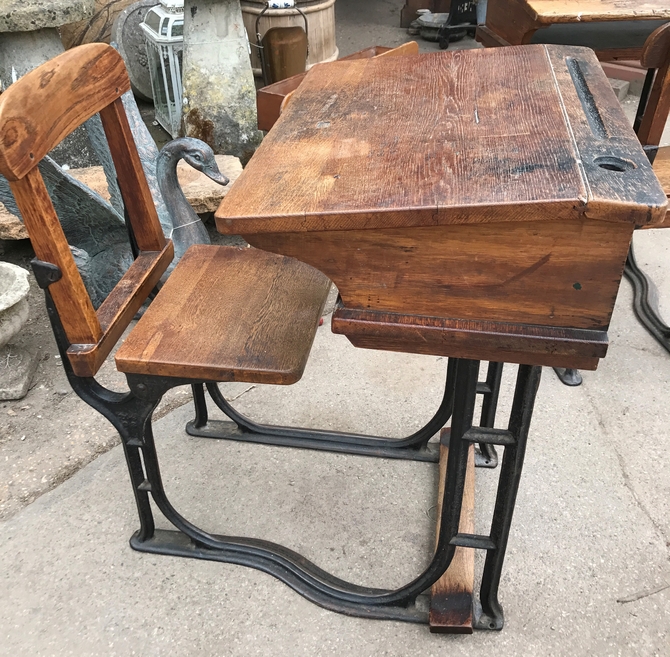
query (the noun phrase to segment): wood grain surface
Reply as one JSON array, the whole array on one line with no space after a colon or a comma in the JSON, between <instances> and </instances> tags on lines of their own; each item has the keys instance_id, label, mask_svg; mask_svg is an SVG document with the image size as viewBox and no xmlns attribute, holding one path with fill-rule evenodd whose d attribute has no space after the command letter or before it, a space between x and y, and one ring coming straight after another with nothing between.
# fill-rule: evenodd
<instances>
[{"instance_id":1,"label":"wood grain surface","mask_svg":"<svg viewBox=\"0 0 670 657\"><path fill-rule=\"evenodd\" d=\"M268 131L273 127L283 110L284 102L301 83L308 73L304 72L259 89L257 93L258 129ZM393 49L380 46L374 46L362 50L345 57L340 58L340 61L345 61L375 57L391 52L394 56L419 54L418 44L412 41Z\"/></svg>"},{"instance_id":2,"label":"wood grain surface","mask_svg":"<svg viewBox=\"0 0 670 657\"><path fill-rule=\"evenodd\" d=\"M429 619L430 632L435 633L472 634L473 628L474 548L456 547L453 559L448 569L431 588ZM462 504L459 533L475 534L474 510L475 500L475 478L474 445L469 445L468 457ZM448 443L449 429L442 429L441 434L436 535L439 533L443 497L446 480L446 468L449 451Z\"/></svg>"},{"instance_id":3,"label":"wood grain surface","mask_svg":"<svg viewBox=\"0 0 670 657\"><path fill-rule=\"evenodd\" d=\"M607 332L513 324L477 320L463 320L348 309L339 304L332 317L332 332L346 335L352 344L357 347L401 352L547 366L595 370L599 359L606 355L608 344Z\"/></svg>"},{"instance_id":4,"label":"wood grain surface","mask_svg":"<svg viewBox=\"0 0 670 657\"><path fill-rule=\"evenodd\" d=\"M174 257L172 241L168 241L161 252L142 252L133 263L96 312L103 333L95 344L75 343L68 350L68 357L76 375L84 377L91 377L95 375L126 329L157 284Z\"/></svg>"},{"instance_id":5,"label":"wood grain surface","mask_svg":"<svg viewBox=\"0 0 670 657\"><path fill-rule=\"evenodd\" d=\"M8 178L37 257L60 268L61 276L49 289L70 345L68 356L76 375L93 377L173 258L173 245L164 238L120 97L130 86L121 56L111 47L104 44L90 44L66 52L35 69L12 85L0 98L0 172ZM139 256L96 313L84 285L37 165L41 158L66 135L96 112L100 113L116 168L119 184L140 251Z\"/></svg>"},{"instance_id":6,"label":"wood grain surface","mask_svg":"<svg viewBox=\"0 0 670 657\"><path fill-rule=\"evenodd\" d=\"M122 372L218 381L242 381L256 383L287 384L296 382L302 375L331 282L318 271L300 262L254 249L197 245L188 250L158 295L115 355L117 368Z\"/></svg>"},{"instance_id":7,"label":"wood grain surface","mask_svg":"<svg viewBox=\"0 0 670 657\"><path fill-rule=\"evenodd\" d=\"M548 23L590 21L634 20L670 19L670 4L665 0L526 0L528 7L540 23Z\"/></svg>"},{"instance_id":8,"label":"wood grain surface","mask_svg":"<svg viewBox=\"0 0 670 657\"><path fill-rule=\"evenodd\" d=\"M651 68L657 69L667 63L670 50L670 22L656 29L647 39L644 45L640 61L641 66L648 69Z\"/></svg>"},{"instance_id":9,"label":"wood grain surface","mask_svg":"<svg viewBox=\"0 0 670 657\"><path fill-rule=\"evenodd\" d=\"M246 235L246 239L256 247L294 257L320 269L334 281L346 308L416 314L422 316L473 319L602 330L608 326L633 229L628 224L573 220L562 222L508 223L373 230Z\"/></svg>"},{"instance_id":10,"label":"wood grain surface","mask_svg":"<svg viewBox=\"0 0 670 657\"><path fill-rule=\"evenodd\" d=\"M10 181L10 186L20 210L36 256L40 260L56 265L62 273L62 278L50 286L50 291L59 313L66 334L71 343L95 343L102 337L102 331L94 309L70 251L67 241L39 170L35 167L18 181ZM6 91L0 100L8 95Z\"/></svg>"},{"instance_id":11,"label":"wood grain surface","mask_svg":"<svg viewBox=\"0 0 670 657\"><path fill-rule=\"evenodd\" d=\"M34 167L47 153L75 128L129 89L130 85L123 60L116 50L105 44L91 44L70 50L23 76L17 89L13 84L11 94L3 94L0 98L0 133L2 137L2 146L0 150L0 172L10 180L18 180Z\"/></svg>"},{"instance_id":12,"label":"wood grain surface","mask_svg":"<svg viewBox=\"0 0 670 657\"><path fill-rule=\"evenodd\" d=\"M223 233L246 233L368 229L423 225L517 221L555 221L582 216L641 224L662 221L667 201L591 50L556 46L529 46L518 48L433 53L426 55L334 63L312 69L295 93L291 103L217 210L217 227ZM620 172L594 165L596 158L618 157L624 152L627 170ZM579 90L570 66L580 69L588 81ZM586 115L592 105L602 108L594 120Z\"/></svg>"}]
</instances>

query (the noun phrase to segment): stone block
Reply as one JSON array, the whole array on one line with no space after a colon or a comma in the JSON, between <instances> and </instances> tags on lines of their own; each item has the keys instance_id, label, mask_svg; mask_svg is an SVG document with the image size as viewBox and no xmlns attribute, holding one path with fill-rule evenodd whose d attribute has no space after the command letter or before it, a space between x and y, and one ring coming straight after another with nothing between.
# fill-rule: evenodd
<instances>
[{"instance_id":1,"label":"stone block","mask_svg":"<svg viewBox=\"0 0 670 657\"><path fill-rule=\"evenodd\" d=\"M24 349L10 345L0 348L0 401L21 399L28 393L37 365L38 359L36 354L32 354Z\"/></svg>"},{"instance_id":2,"label":"stone block","mask_svg":"<svg viewBox=\"0 0 670 657\"><path fill-rule=\"evenodd\" d=\"M45 28L55 28L84 19L92 15L95 7L95 0L4 0L0 5L0 32L13 32L32 31Z\"/></svg>"},{"instance_id":3,"label":"stone block","mask_svg":"<svg viewBox=\"0 0 670 657\"><path fill-rule=\"evenodd\" d=\"M630 82L626 80L614 79L609 78L609 81L611 86L617 97L620 102L625 99L629 92L630 86Z\"/></svg>"}]
</instances>

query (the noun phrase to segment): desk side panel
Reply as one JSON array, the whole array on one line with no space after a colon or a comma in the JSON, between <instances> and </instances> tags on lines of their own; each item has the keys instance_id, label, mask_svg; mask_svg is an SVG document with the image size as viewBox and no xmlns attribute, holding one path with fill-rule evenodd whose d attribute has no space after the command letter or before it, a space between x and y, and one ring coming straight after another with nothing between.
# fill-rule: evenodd
<instances>
[{"instance_id":1,"label":"desk side panel","mask_svg":"<svg viewBox=\"0 0 670 657\"><path fill-rule=\"evenodd\" d=\"M244 237L254 246L302 260L325 272L338 287L346 308L409 314L421 316L510 322L546 326L607 330L615 301L633 229L632 224L577 220L558 224L550 221L534 222L443 226L402 229L249 235Z\"/></svg>"}]
</instances>

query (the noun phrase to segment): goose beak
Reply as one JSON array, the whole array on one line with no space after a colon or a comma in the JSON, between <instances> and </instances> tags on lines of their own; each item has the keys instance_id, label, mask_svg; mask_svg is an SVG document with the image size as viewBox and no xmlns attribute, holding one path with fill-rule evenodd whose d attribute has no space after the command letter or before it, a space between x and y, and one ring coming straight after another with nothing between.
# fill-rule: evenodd
<instances>
[{"instance_id":1,"label":"goose beak","mask_svg":"<svg viewBox=\"0 0 670 657\"><path fill-rule=\"evenodd\" d=\"M229 179L218 171L218 169L208 168L203 171L210 179L219 184L223 186L227 185L230 182Z\"/></svg>"}]
</instances>

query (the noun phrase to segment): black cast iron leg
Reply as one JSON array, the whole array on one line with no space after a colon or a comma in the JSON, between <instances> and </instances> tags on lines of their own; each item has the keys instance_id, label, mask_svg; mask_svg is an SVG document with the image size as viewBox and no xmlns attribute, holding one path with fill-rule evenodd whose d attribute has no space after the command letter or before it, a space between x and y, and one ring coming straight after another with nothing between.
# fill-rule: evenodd
<instances>
[{"instance_id":1,"label":"black cast iron leg","mask_svg":"<svg viewBox=\"0 0 670 657\"><path fill-rule=\"evenodd\" d=\"M476 628L501 630L504 623L503 611L498 599L498 591L509 533L522 470L528 434L535 400L541 376L541 367L537 366L520 365L517 380L517 384L508 429L514 441L505 446L494 512L491 525L490 538L494 547L488 551L485 563L480 590L481 613L476 620Z\"/></svg>"},{"instance_id":2,"label":"black cast iron leg","mask_svg":"<svg viewBox=\"0 0 670 657\"><path fill-rule=\"evenodd\" d=\"M644 272L638 266L635 257L632 242L624 271L626 277L632 285L634 294L633 307L636 316L649 333L658 341L660 345L670 352L670 327L663 321L658 312L656 301L656 289L654 284Z\"/></svg>"},{"instance_id":3,"label":"black cast iron leg","mask_svg":"<svg viewBox=\"0 0 670 657\"><path fill-rule=\"evenodd\" d=\"M581 385L583 381L581 373L577 369L569 368L564 368L552 367L555 373L561 382L565 385L573 387Z\"/></svg>"},{"instance_id":4,"label":"black cast iron leg","mask_svg":"<svg viewBox=\"0 0 670 657\"><path fill-rule=\"evenodd\" d=\"M465 540L468 544L488 550L489 538L458 535L469 442L480 442L480 435L472 436L479 361L460 360L454 362L456 382L452 431L447 467L448 477L443 499L441 524L435 553L428 567L413 581L395 590L376 589L358 586L335 577L291 550L264 540L210 534L190 523L172 506L165 494L150 426L146 427L142 452L148 481L146 485L160 511L179 531L157 530L154 539L141 543L134 538L130 544L138 550L234 563L256 568L273 575L310 600L328 609L356 616L426 622L427 606L421 603L422 595L444 572L451 562L455 548ZM140 392L141 379L128 376L130 389L142 399L151 394L151 388ZM489 432L489 437L498 438Z\"/></svg>"},{"instance_id":5,"label":"black cast iron leg","mask_svg":"<svg viewBox=\"0 0 670 657\"><path fill-rule=\"evenodd\" d=\"M70 345L49 291L47 280L46 285L39 285L44 288L47 312L51 323L65 373L74 392L86 403L106 417L119 433L122 441L139 516L140 528L136 535L138 541L146 541L153 537L155 529L153 517L148 494L147 479L142 460L141 453L147 431L150 430L151 417L165 390L146 399L141 399L132 393L120 393L109 390L98 383L94 378L77 376L73 371L67 352ZM33 268L39 272L41 261L33 261Z\"/></svg>"},{"instance_id":6,"label":"black cast iron leg","mask_svg":"<svg viewBox=\"0 0 670 657\"><path fill-rule=\"evenodd\" d=\"M503 371L504 363L489 362L486 381L484 386L480 424L481 427L493 428L495 424L495 420ZM498 464L498 456L493 444L480 443L475 453L475 463L477 467L496 468Z\"/></svg>"},{"instance_id":7,"label":"black cast iron leg","mask_svg":"<svg viewBox=\"0 0 670 657\"><path fill-rule=\"evenodd\" d=\"M192 384L192 389L195 411L195 417L191 424L195 429L199 429L207 425L208 419L208 413L205 394L205 388L204 384L201 383L197 384Z\"/></svg>"}]
</instances>

